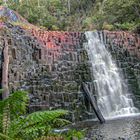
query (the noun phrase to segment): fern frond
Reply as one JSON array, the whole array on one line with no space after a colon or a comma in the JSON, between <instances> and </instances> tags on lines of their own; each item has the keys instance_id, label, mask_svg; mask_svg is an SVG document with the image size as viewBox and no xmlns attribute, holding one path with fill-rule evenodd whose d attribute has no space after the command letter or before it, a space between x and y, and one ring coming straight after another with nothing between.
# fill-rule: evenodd
<instances>
[{"instance_id":1,"label":"fern frond","mask_svg":"<svg viewBox=\"0 0 140 140\"><path fill-rule=\"evenodd\" d=\"M9 131L11 127L11 122L14 121L12 120L17 118L21 115L25 114L26 112L26 108L29 98L27 94L27 92L21 91L17 91L12 94L7 98L1 101L0 102L0 115L1 113L0 117L1 121L0 119L0 132L6 135L9 135L11 133Z\"/></svg>"},{"instance_id":2,"label":"fern frond","mask_svg":"<svg viewBox=\"0 0 140 140\"><path fill-rule=\"evenodd\" d=\"M3 102L5 101L4 100L0 101L0 114L4 113L3 112L3 110L4 106L8 103Z\"/></svg>"},{"instance_id":3,"label":"fern frond","mask_svg":"<svg viewBox=\"0 0 140 140\"><path fill-rule=\"evenodd\" d=\"M28 104L29 98L27 93L22 91L17 91L10 95L9 97L2 101L0 101L0 133L2 133L4 129L4 134L2 134L0 135L0 139L14 140L25 139L32 140L35 138L43 136L47 136L53 132L52 130L55 128L58 128L70 122L63 119L60 119L60 117L65 115L68 114L68 111L59 109L61 110L44 111L40 111L29 114L26 114L26 108ZM3 130L1 129L4 128Z\"/></svg>"},{"instance_id":4,"label":"fern frond","mask_svg":"<svg viewBox=\"0 0 140 140\"><path fill-rule=\"evenodd\" d=\"M69 120L64 119L60 118L56 118L55 120L54 118L53 124L54 128L57 127L62 127L67 125L71 123Z\"/></svg>"},{"instance_id":5,"label":"fern frond","mask_svg":"<svg viewBox=\"0 0 140 140\"><path fill-rule=\"evenodd\" d=\"M9 97L1 101L0 102L0 113L3 113L3 110L7 104L9 104L10 112L10 116L15 119L15 118L21 116L19 115L24 115L26 112L26 108L28 104L29 100L28 93L24 91L17 91L11 94L10 95Z\"/></svg>"},{"instance_id":6,"label":"fern frond","mask_svg":"<svg viewBox=\"0 0 140 140\"><path fill-rule=\"evenodd\" d=\"M64 110L54 110L50 111L40 111L32 113L25 117L21 118L19 118L19 119L12 122L10 130L13 136L16 136L21 135L21 131L23 135L27 133L33 133L31 134L38 132L36 131L40 132L40 128L45 128L45 130L50 129L51 125L52 126L53 122L56 118L60 118L60 117L65 115L68 114L68 111Z\"/></svg>"},{"instance_id":7,"label":"fern frond","mask_svg":"<svg viewBox=\"0 0 140 140\"><path fill-rule=\"evenodd\" d=\"M10 110L9 105L8 103L6 107L5 105L5 108L3 110L2 123L2 128L3 134L7 134L6 135L8 134L8 130L10 126Z\"/></svg>"},{"instance_id":8,"label":"fern frond","mask_svg":"<svg viewBox=\"0 0 140 140\"><path fill-rule=\"evenodd\" d=\"M10 96L7 100L8 101L10 105L10 110L11 110L10 114L11 112L11 117L15 118L16 117L20 117L18 116L26 114L26 111L29 101L28 93L24 91L17 91L12 94Z\"/></svg>"},{"instance_id":9,"label":"fern frond","mask_svg":"<svg viewBox=\"0 0 140 140\"><path fill-rule=\"evenodd\" d=\"M29 127L27 126L33 125L39 123L46 123L44 122L48 123L52 122L54 119L58 118L67 114L68 114L68 111L64 110L54 110L50 111L41 111L35 112L29 115L24 119L26 120L24 121L29 122L23 126L25 127Z\"/></svg>"},{"instance_id":10,"label":"fern frond","mask_svg":"<svg viewBox=\"0 0 140 140\"><path fill-rule=\"evenodd\" d=\"M16 140L15 139L8 137L8 136L1 133L0 134L0 139L12 140Z\"/></svg>"}]
</instances>

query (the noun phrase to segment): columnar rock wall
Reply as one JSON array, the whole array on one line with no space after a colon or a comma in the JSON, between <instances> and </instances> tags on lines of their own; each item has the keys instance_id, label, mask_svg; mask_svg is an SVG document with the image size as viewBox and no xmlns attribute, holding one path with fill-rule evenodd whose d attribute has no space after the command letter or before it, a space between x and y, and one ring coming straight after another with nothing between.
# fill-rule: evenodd
<instances>
[{"instance_id":1,"label":"columnar rock wall","mask_svg":"<svg viewBox=\"0 0 140 140\"><path fill-rule=\"evenodd\" d=\"M30 111L33 111L43 109L52 109L61 108L70 110L71 112L70 118L74 121L82 120L88 118L89 118L88 111L87 107L86 109L84 94L81 89L81 81L90 81L90 72L88 66L87 60L88 60L87 54L83 46L84 41L86 41L83 33L67 32L50 32L35 28L34 29L26 30L19 26L13 25L10 23L3 23L0 33L0 43L1 53L4 46L4 38L8 41L9 53L10 58L9 71L9 88L11 92L18 90L27 90L30 94ZM92 116L93 110L91 114Z\"/></svg>"},{"instance_id":2,"label":"columnar rock wall","mask_svg":"<svg viewBox=\"0 0 140 140\"><path fill-rule=\"evenodd\" d=\"M87 103L83 92L81 89L81 82L83 81L90 82L90 72L87 53L84 48L83 45L86 41L84 33L74 32L51 32L36 28L32 28L27 30L20 26L14 25L10 23L1 23L2 25L0 33L0 45L1 53L5 44L3 39L6 38L8 42L10 60L9 69L9 88L11 92L18 90L25 90L29 91L31 100L30 105L30 111L45 109L65 108L71 111L71 115L70 118L74 120L81 120L93 117L93 112L90 107L88 101ZM108 32L106 31L99 35L103 38L107 48L111 51L113 57L125 75L125 81L127 81L131 88L132 92L138 95L140 90L140 74L139 51L139 37L134 37L130 40L131 34L120 32ZM1 55L1 64L2 62L2 53ZM133 53L131 48L133 48ZM124 33L125 35L123 38Z\"/></svg>"},{"instance_id":3,"label":"columnar rock wall","mask_svg":"<svg viewBox=\"0 0 140 140\"><path fill-rule=\"evenodd\" d=\"M120 46L122 49L122 51L127 50L130 55L133 56L140 58L140 39L139 35L128 32L120 31L111 31L113 32L108 31L104 31L105 41L107 43L109 42L113 44L113 46Z\"/></svg>"},{"instance_id":4,"label":"columnar rock wall","mask_svg":"<svg viewBox=\"0 0 140 140\"><path fill-rule=\"evenodd\" d=\"M81 89L81 85L82 81L91 83L90 68L90 62L89 64L87 53L82 45L87 41L83 32L66 32L46 31L45 29L41 29L30 24L25 20L20 17L16 13L12 12L12 15L7 17L8 11L6 8L5 16L9 19L4 22L0 20L0 63L2 66L3 59L3 49L5 45L5 40L7 40L10 60L9 65L9 88L11 93L17 90L27 90L30 94L30 104L29 111L33 111L43 109L51 109L62 108L67 109L71 111L69 118L74 121L84 120L85 119L92 118L94 114L88 101L86 100L84 92ZM140 38L136 35L126 32L115 32L103 31L99 33L101 39L105 44L106 46L111 52L113 58L116 62L118 66L125 76L123 81L128 83L131 90L136 96L136 99L140 101L139 97L140 91ZM0 74L2 74L2 67L0 69ZM22 22L20 23L15 23L15 21ZM1 14L3 10L0 8ZM14 23L10 22L14 21ZM138 105L136 101L136 105Z\"/></svg>"},{"instance_id":5,"label":"columnar rock wall","mask_svg":"<svg viewBox=\"0 0 140 140\"><path fill-rule=\"evenodd\" d=\"M104 43L105 43L107 48L109 49L111 53L113 58L117 64L124 76L124 82L126 82L129 86L129 92L132 93L131 96L134 95L133 97L135 105L139 108L140 108L140 69L140 37L137 35L132 33L120 31L113 32L105 31L103 33L102 31L101 37L103 34L104 38Z\"/></svg>"}]
</instances>

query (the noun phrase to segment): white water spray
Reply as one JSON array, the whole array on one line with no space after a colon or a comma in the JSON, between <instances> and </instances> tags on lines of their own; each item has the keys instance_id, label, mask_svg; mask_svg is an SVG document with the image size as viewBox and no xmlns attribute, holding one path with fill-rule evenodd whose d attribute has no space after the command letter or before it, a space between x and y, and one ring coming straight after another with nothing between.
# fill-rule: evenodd
<instances>
[{"instance_id":1,"label":"white water spray","mask_svg":"<svg viewBox=\"0 0 140 140\"><path fill-rule=\"evenodd\" d=\"M111 55L105 47L105 46L100 40L99 36L97 32L86 32L86 37L88 41L88 42L85 46L88 53L89 58L91 62L92 66L91 70L94 81L94 85L98 95L97 98L97 102L100 109L102 113L105 118L109 118L121 116L128 116L133 115L139 112L138 110L134 105L133 101L129 95L128 90L127 84L124 83L123 78L119 72L119 71L115 63L116 62L113 62Z\"/></svg>"}]
</instances>

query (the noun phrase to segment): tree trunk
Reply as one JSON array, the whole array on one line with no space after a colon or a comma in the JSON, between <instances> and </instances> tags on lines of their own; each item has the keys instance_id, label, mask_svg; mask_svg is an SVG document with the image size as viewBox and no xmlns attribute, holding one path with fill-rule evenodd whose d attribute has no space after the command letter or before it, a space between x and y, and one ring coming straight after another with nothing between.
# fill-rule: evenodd
<instances>
[{"instance_id":1,"label":"tree trunk","mask_svg":"<svg viewBox=\"0 0 140 140\"><path fill-rule=\"evenodd\" d=\"M40 7L40 1L38 0L38 7Z\"/></svg>"},{"instance_id":2,"label":"tree trunk","mask_svg":"<svg viewBox=\"0 0 140 140\"><path fill-rule=\"evenodd\" d=\"M71 11L71 5L70 0L67 1L68 7L69 14Z\"/></svg>"},{"instance_id":3,"label":"tree trunk","mask_svg":"<svg viewBox=\"0 0 140 140\"><path fill-rule=\"evenodd\" d=\"M2 90L3 88L2 99L3 99L7 98L9 95L8 80L8 68L9 62L8 47L8 43L6 39L5 40L5 45L3 49L3 55L2 70Z\"/></svg>"}]
</instances>

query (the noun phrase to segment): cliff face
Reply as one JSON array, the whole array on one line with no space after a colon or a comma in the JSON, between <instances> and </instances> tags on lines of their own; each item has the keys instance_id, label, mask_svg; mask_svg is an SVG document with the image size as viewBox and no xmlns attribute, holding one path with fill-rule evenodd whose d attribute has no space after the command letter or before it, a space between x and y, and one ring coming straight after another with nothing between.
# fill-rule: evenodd
<instances>
[{"instance_id":1,"label":"cliff face","mask_svg":"<svg viewBox=\"0 0 140 140\"><path fill-rule=\"evenodd\" d=\"M106 46L110 51L114 60L115 60L117 64L120 69L120 72L122 72L124 76L124 82L126 82L127 83L129 87L129 91L132 92L135 97L133 97L134 102L137 107L140 108L139 102L140 88L140 39L139 35L128 32L119 31L115 32L103 31L103 34L104 42Z\"/></svg>"},{"instance_id":2,"label":"cliff face","mask_svg":"<svg viewBox=\"0 0 140 140\"><path fill-rule=\"evenodd\" d=\"M0 34L1 62L3 65L3 50L6 41L8 44L9 62L8 77L9 87L9 91L12 92L16 90L25 90L29 91L30 95L30 111L38 110L43 109L64 108L73 111L70 118L74 120L74 116L76 115L78 120L88 115L85 113L87 110L85 106L84 97L82 91L80 90L81 76L88 80L89 78L89 71L86 67L87 63L86 53L83 47L83 43L85 40L84 34L77 32L51 32L41 29L19 19L17 23L13 22L6 17L6 22L1 21L1 25ZM1 73L3 71L1 67ZM83 70L83 66L85 67Z\"/></svg>"},{"instance_id":3,"label":"cliff face","mask_svg":"<svg viewBox=\"0 0 140 140\"><path fill-rule=\"evenodd\" d=\"M70 118L74 121L85 119L89 118L93 116L93 112L90 108L88 101L87 103L81 88L81 81L85 81L90 82L90 72L88 58L87 53L82 45L86 42L86 39L84 33L78 32L54 32L44 30L46 29L41 29L30 24L16 13L12 11L12 15L8 16L6 13L6 21L1 20L0 25L0 60L1 66L3 63L3 50L7 41L8 48L9 60L8 77L8 83L9 91L12 92L16 90L25 90L29 91L31 100L30 105L30 111L31 111L49 108L49 109L58 108L64 108L72 111ZM103 39L106 46L111 52L119 67L124 69L123 70L126 74L126 78L132 87L132 91L140 91L140 65L139 61L140 55L140 38L137 36L130 33L122 32L115 32L103 31L98 33ZM5 16L3 13L9 12L10 9L0 8L0 15ZM15 14L17 21L12 19ZM0 71L3 74L3 66ZM132 84L136 81L134 85ZM1 81L3 80L1 77Z\"/></svg>"},{"instance_id":4,"label":"cliff face","mask_svg":"<svg viewBox=\"0 0 140 140\"><path fill-rule=\"evenodd\" d=\"M114 46L121 46L119 47L123 48L123 52L125 50L127 50L131 56L136 56L134 57L140 58L140 39L139 35L127 32L121 31L116 31L118 32L114 31L110 32L111 31L104 31L105 39L107 42L111 42L113 45Z\"/></svg>"}]
</instances>

